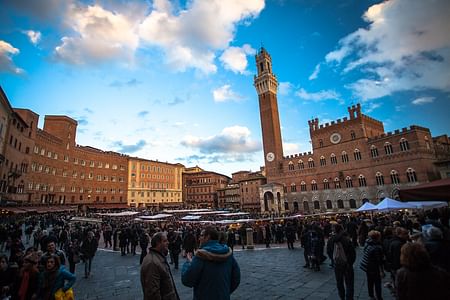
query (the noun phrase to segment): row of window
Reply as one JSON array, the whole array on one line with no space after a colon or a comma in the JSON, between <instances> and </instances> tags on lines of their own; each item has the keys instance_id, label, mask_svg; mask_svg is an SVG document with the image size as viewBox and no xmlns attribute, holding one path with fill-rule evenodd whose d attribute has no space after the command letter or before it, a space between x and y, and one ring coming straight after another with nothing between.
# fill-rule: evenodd
<instances>
[{"instance_id":1,"label":"row of window","mask_svg":"<svg viewBox=\"0 0 450 300\"><path fill-rule=\"evenodd\" d=\"M159 173L170 173L170 174L174 173L174 169L172 168L164 168L159 166L155 166L149 165L141 164L141 168L140 166L141 171L147 171L151 172L151 171ZM132 164L132 169L133 171L136 170L136 164Z\"/></svg>"},{"instance_id":2,"label":"row of window","mask_svg":"<svg viewBox=\"0 0 450 300\"><path fill-rule=\"evenodd\" d=\"M410 150L408 142L406 139L402 138L400 144L400 148L401 152ZM394 153L392 145L387 141L384 146L385 154L390 155ZM354 160L357 161L362 160L361 150L355 149L353 153ZM379 156L378 150L376 146L372 145L370 149L371 149L371 157L374 158ZM341 158L342 163L349 163L349 157L346 151L342 151ZM339 162L336 156L333 152L330 156L330 161L332 165L335 165ZM307 162L308 168L315 168L314 158L309 158ZM299 160L297 164L299 170L305 169L305 164L303 160ZM319 161L321 166L327 166L327 161L325 157L321 156ZM290 161L288 165L288 170L295 170L294 162Z\"/></svg>"},{"instance_id":3,"label":"row of window","mask_svg":"<svg viewBox=\"0 0 450 300\"><path fill-rule=\"evenodd\" d=\"M57 170L56 168L52 168L48 166L38 165L36 163L32 163L31 170L34 172L39 172L37 173L43 172L47 174L57 175ZM97 181L102 181L123 182L125 181L124 177L119 176L119 177L114 176L102 175L97 175L96 177ZM72 171L71 177L74 178L87 179L91 180L95 177L93 172L87 173L86 174L82 172ZM61 173L62 177L68 177L69 175L69 171L63 169Z\"/></svg>"},{"instance_id":4,"label":"row of window","mask_svg":"<svg viewBox=\"0 0 450 300\"><path fill-rule=\"evenodd\" d=\"M410 183L417 182L417 177L416 173L412 168L408 168L406 172L407 181ZM391 184L400 184L400 178L398 173L396 170L392 170L390 174L390 178ZM385 183L384 177L381 172L377 172L375 177L377 186L383 186ZM359 187L366 187L367 185L366 178L361 174L358 178ZM352 178L349 176L347 176L344 181L346 188L350 188L354 187ZM335 189L341 189L341 183L340 179L336 177L333 182ZM318 185L316 180L311 180L311 191L318 191ZM330 181L327 179L323 179L323 189L326 190L330 189ZM307 187L306 182L302 181L300 184L300 191L307 191ZM293 182L290 187L290 192L297 192L297 185ZM284 190L286 194L288 191L288 187L284 186Z\"/></svg>"},{"instance_id":5,"label":"row of window","mask_svg":"<svg viewBox=\"0 0 450 300\"><path fill-rule=\"evenodd\" d=\"M146 191L147 192L143 191L138 192L132 191L131 193L131 197L135 197L135 195L143 197L145 197L146 194L148 198L149 197L152 195L154 197L158 196L157 195L157 192L153 191L154 192ZM177 192L158 192L158 194L161 193L160 197L180 197L181 195L181 193Z\"/></svg>"},{"instance_id":6,"label":"row of window","mask_svg":"<svg viewBox=\"0 0 450 300\"><path fill-rule=\"evenodd\" d=\"M174 188L174 184L173 183L169 183L151 182L145 182L147 183L141 182L140 187L141 188L147 188L154 189L152 188L159 189L167 189L171 188L172 189ZM136 182L131 182L131 188L136 188Z\"/></svg>"},{"instance_id":7,"label":"row of window","mask_svg":"<svg viewBox=\"0 0 450 300\"><path fill-rule=\"evenodd\" d=\"M29 182L28 185L28 190L55 192L55 191L64 192L68 192L77 193L75 192L82 193L92 193L93 191L96 193L110 193L114 194L117 192L122 195L124 191L122 189L110 188L102 188L98 187L94 189L90 187L80 187L70 186L72 187L66 189L66 186L59 186L61 187L55 189L53 185L38 183Z\"/></svg>"},{"instance_id":8,"label":"row of window","mask_svg":"<svg viewBox=\"0 0 450 300\"><path fill-rule=\"evenodd\" d=\"M146 178L158 179L162 179L173 180L173 176L168 175L150 174L143 174L142 172L141 177L142 179L148 177ZM136 177L136 173L131 173L131 177L134 178ZM134 180L136 179L131 179Z\"/></svg>"}]
</instances>

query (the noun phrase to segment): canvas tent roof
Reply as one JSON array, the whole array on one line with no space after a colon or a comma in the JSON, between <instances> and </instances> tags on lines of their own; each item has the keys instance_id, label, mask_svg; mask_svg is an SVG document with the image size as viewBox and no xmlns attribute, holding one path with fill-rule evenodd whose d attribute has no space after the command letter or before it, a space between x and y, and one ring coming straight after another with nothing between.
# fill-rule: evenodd
<instances>
[{"instance_id":1,"label":"canvas tent roof","mask_svg":"<svg viewBox=\"0 0 450 300\"><path fill-rule=\"evenodd\" d=\"M423 184L418 185L410 188L402 189L399 192L400 199L403 201L434 201L438 200L443 201L450 201L450 178L446 178L444 179L438 180Z\"/></svg>"},{"instance_id":2,"label":"canvas tent roof","mask_svg":"<svg viewBox=\"0 0 450 300\"><path fill-rule=\"evenodd\" d=\"M415 209L416 207L408 203L404 202L402 202L386 197L379 203L374 207L376 207L378 211L391 211L403 209Z\"/></svg>"},{"instance_id":3,"label":"canvas tent roof","mask_svg":"<svg viewBox=\"0 0 450 300\"><path fill-rule=\"evenodd\" d=\"M368 211L376 211L377 209L376 205L373 204L369 202L365 202L362 206L355 210L359 212Z\"/></svg>"}]
</instances>

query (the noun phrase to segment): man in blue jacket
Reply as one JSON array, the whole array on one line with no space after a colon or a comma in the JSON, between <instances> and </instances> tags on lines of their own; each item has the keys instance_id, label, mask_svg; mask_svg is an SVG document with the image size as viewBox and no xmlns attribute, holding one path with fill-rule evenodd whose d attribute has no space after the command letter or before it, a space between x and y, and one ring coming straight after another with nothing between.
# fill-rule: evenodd
<instances>
[{"instance_id":1,"label":"man in blue jacket","mask_svg":"<svg viewBox=\"0 0 450 300\"><path fill-rule=\"evenodd\" d=\"M194 288L194 300L208 300L212 299L219 300L230 300L230 294L234 292L239 285L240 281L240 269L234 257L231 249L226 245L218 243L219 233L213 226L209 226L201 232L200 239L200 248L192 259L191 253L187 255L187 260L184 264L182 270L182 283L186 286Z\"/></svg>"}]
</instances>

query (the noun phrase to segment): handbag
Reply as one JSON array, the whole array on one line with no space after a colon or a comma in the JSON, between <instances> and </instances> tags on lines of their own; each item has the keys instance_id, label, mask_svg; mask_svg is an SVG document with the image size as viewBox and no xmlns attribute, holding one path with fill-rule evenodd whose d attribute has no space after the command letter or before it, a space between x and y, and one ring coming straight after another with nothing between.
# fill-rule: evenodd
<instances>
[{"instance_id":1,"label":"handbag","mask_svg":"<svg viewBox=\"0 0 450 300\"><path fill-rule=\"evenodd\" d=\"M54 298L56 300L75 300L74 295L73 289L71 288L69 288L65 293L62 289L58 289L55 293Z\"/></svg>"}]
</instances>

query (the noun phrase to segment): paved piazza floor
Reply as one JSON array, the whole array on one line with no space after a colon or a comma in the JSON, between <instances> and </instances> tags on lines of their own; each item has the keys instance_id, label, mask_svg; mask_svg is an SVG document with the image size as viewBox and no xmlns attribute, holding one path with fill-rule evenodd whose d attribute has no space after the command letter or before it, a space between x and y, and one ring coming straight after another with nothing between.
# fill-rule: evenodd
<instances>
[{"instance_id":1,"label":"paved piazza floor","mask_svg":"<svg viewBox=\"0 0 450 300\"><path fill-rule=\"evenodd\" d=\"M303 250L297 246L296 250L288 250L286 244L267 249L258 247L254 250L247 250L235 249L235 256L241 268L241 283L237 290L232 294L231 299L306 299L310 300L327 299L339 299L337 292L333 270L328 266L329 259L322 266L321 271L315 272L308 269L304 269ZM99 249L93 263L91 277L87 279L83 278L84 272L84 264L77 264L77 280L74 289L77 300L111 299L126 300L143 299L140 283L140 276L139 255L133 256L129 255L123 257L117 252L113 252L109 250ZM362 252L358 248L358 259L354 266L355 272L355 299L369 299L366 287L365 275L359 268L359 260ZM181 284L181 271L172 269L177 289L182 300L192 299L192 289L186 287ZM383 288L383 299L394 299L386 288ZM184 259L180 258L180 270Z\"/></svg>"}]
</instances>

